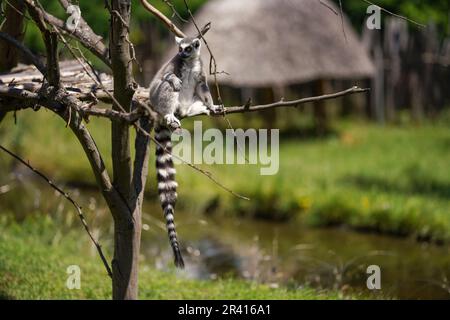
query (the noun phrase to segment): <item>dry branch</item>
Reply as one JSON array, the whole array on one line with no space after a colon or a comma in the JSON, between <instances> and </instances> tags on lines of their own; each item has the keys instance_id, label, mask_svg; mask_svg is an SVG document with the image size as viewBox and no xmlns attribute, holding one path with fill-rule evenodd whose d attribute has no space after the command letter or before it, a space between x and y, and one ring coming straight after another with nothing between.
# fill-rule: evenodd
<instances>
[{"instance_id":1,"label":"dry branch","mask_svg":"<svg viewBox=\"0 0 450 320\"><path fill-rule=\"evenodd\" d=\"M165 24L169 30L177 36L180 37L185 38L186 36L173 22L157 9L146 0L140 0L141 3L145 9L161 20L161 22ZM200 38L204 35L209 31L211 27L211 23L209 22L200 30L199 28L197 37ZM171 6L172 10L174 10L173 6ZM178 12L177 15L179 16Z\"/></svg>"},{"instance_id":2,"label":"dry branch","mask_svg":"<svg viewBox=\"0 0 450 320\"><path fill-rule=\"evenodd\" d=\"M111 67L111 63L109 57L108 48L104 45L102 37L96 34L81 16L79 23L76 29L72 30L68 29L65 23L61 20L55 17L41 8L43 12L43 16L46 22L56 27L61 31L80 42L84 47L90 51L99 58L109 67ZM67 10L67 8L72 2L65 0L59 0L59 1L63 8Z\"/></svg>"},{"instance_id":3,"label":"dry branch","mask_svg":"<svg viewBox=\"0 0 450 320\"><path fill-rule=\"evenodd\" d=\"M364 2L371 5L377 6L382 11L388 14L414 24L422 28L423 28L427 27L423 24L413 20L409 18L392 12L376 4L371 1L367 0L361 0Z\"/></svg>"},{"instance_id":4,"label":"dry branch","mask_svg":"<svg viewBox=\"0 0 450 320\"><path fill-rule=\"evenodd\" d=\"M4 18L0 26L0 30L6 34L19 41L22 41L24 34L23 30L24 28L24 16L25 6L22 0L8 0L6 8L4 14ZM9 42L5 41L0 41L0 52L2 52L2 58L0 61L0 72L4 71L9 70L17 65L19 55L17 53L17 47Z\"/></svg>"},{"instance_id":5,"label":"dry branch","mask_svg":"<svg viewBox=\"0 0 450 320\"><path fill-rule=\"evenodd\" d=\"M158 10L152 5L145 0L140 0L141 3L143 7L163 22L167 27L170 31L179 37L186 37L186 35L168 18Z\"/></svg>"},{"instance_id":6,"label":"dry branch","mask_svg":"<svg viewBox=\"0 0 450 320\"><path fill-rule=\"evenodd\" d=\"M77 212L79 218L84 228L91 240L95 246L102 261L109 276L112 277L112 272L99 243L94 237L91 232L84 216L82 210L81 206L66 192L56 185L45 175L37 169L33 167L19 156L14 153L1 145L0 144L0 149L2 150L20 162L31 170L42 179L47 182L50 186L60 194L66 198L75 208Z\"/></svg>"},{"instance_id":7,"label":"dry branch","mask_svg":"<svg viewBox=\"0 0 450 320\"><path fill-rule=\"evenodd\" d=\"M37 67L40 72L44 75L46 75L46 69L45 67L37 57L32 53L30 49L25 46L20 42L6 33L0 32L0 38L8 42L22 52L24 56L24 58Z\"/></svg>"},{"instance_id":8,"label":"dry branch","mask_svg":"<svg viewBox=\"0 0 450 320\"><path fill-rule=\"evenodd\" d=\"M268 104L251 106L251 105L238 106L234 107L227 107L225 110L225 114L242 113L260 111L276 108L283 107L296 107L302 104L311 102L315 102L332 99L348 95L367 92L371 90L368 88L360 88L355 86L343 91L319 96L304 98L296 100L288 101L281 101ZM216 116L221 115L219 112Z\"/></svg>"}]
</instances>

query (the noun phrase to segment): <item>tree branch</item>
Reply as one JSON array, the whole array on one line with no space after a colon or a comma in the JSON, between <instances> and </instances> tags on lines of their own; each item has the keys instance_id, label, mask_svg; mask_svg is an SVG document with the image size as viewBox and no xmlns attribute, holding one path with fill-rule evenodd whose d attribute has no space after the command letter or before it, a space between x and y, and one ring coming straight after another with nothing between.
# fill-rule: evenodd
<instances>
[{"instance_id":1,"label":"tree branch","mask_svg":"<svg viewBox=\"0 0 450 320\"><path fill-rule=\"evenodd\" d=\"M46 22L56 27L60 30L64 32L72 38L73 38L80 42L84 47L90 51L106 64L109 67L111 67L111 62L109 58L108 48L103 43L103 38L95 33L81 16L78 26L75 30L69 30L64 22L45 11L43 11L43 16ZM60 0L60 3L66 10L69 5L71 5L70 1Z\"/></svg>"},{"instance_id":2,"label":"tree branch","mask_svg":"<svg viewBox=\"0 0 450 320\"><path fill-rule=\"evenodd\" d=\"M19 99L20 100L28 100L35 103L38 103L40 99L40 95L37 93L31 92L26 90L13 87L9 86L0 86L0 96L2 96Z\"/></svg>"},{"instance_id":3,"label":"tree branch","mask_svg":"<svg viewBox=\"0 0 450 320\"><path fill-rule=\"evenodd\" d=\"M20 162L31 170L50 185L54 189L63 196L74 206L76 210L80 220L85 230L93 243L94 244L101 259L109 276L112 277L112 272L99 243L94 237L91 232L82 211L81 207L68 193L64 191L56 185L40 171L33 167L27 162L20 157L4 147L0 144L0 149L2 150Z\"/></svg>"},{"instance_id":4,"label":"tree branch","mask_svg":"<svg viewBox=\"0 0 450 320\"><path fill-rule=\"evenodd\" d=\"M356 86L340 92L318 96L305 98L289 101L281 101L273 103L262 105L251 106L249 105L230 107L225 108L225 114L242 113L260 111L281 107L296 107L299 105L311 102L315 102L320 101L332 99L348 95L367 92L371 90L368 88L360 88ZM218 116L223 115L223 113L218 113L213 116Z\"/></svg>"},{"instance_id":5,"label":"tree branch","mask_svg":"<svg viewBox=\"0 0 450 320\"><path fill-rule=\"evenodd\" d=\"M48 29L45 23L44 18L43 9L41 9L40 4L37 0L36 5L34 0L25 0L28 10L29 14L40 30L46 49L46 54L47 62L46 66L47 72L47 77L46 77L49 82L49 84L55 87L59 87L60 83L59 62L57 48L57 35L53 32Z\"/></svg>"},{"instance_id":6,"label":"tree branch","mask_svg":"<svg viewBox=\"0 0 450 320\"><path fill-rule=\"evenodd\" d=\"M149 144L150 140L149 135L144 134L142 131L138 130L136 131L135 146L135 150L134 167L132 183L133 189L133 193L132 197L137 200L138 207L141 207L143 202L145 187L146 182L148 174L149 152ZM148 116L139 118L139 125L146 133L150 134L153 126L153 121Z\"/></svg>"},{"instance_id":7,"label":"tree branch","mask_svg":"<svg viewBox=\"0 0 450 320\"><path fill-rule=\"evenodd\" d=\"M185 38L186 36L173 22L157 9L146 0L140 0L141 3L144 8L155 16L163 22L172 33L179 37ZM211 27L211 23L209 21L199 32L197 36L199 39L209 31ZM172 9L174 10L173 6Z\"/></svg>"},{"instance_id":8,"label":"tree branch","mask_svg":"<svg viewBox=\"0 0 450 320\"><path fill-rule=\"evenodd\" d=\"M62 104L66 106L65 111L55 112L60 116L69 124L70 128L77 137L87 156L97 182L114 218L118 221L125 221L127 225L131 228L133 227L133 221L128 204L124 201L119 191L112 184L102 157L94 140L89 131L83 123L81 115L77 111L81 103L78 99L62 90L55 92L46 92L50 99ZM130 213L124 216L124 212Z\"/></svg>"},{"instance_id":9,"label":"tree branch","mask_svg":"<svg viewBox=\"0 0 450 320\"><path fill-rule=\"evenodd\" d=\"M14 46L23 53L24 56L26 60L27 60L34 65L35 65L38 70L45 76L46 76L46 68L39 59L39 58L32 53L30 49L25 46L20 42L14 38L7 34L3 32L0 32L0 38L8 42Z\"/></svg>"},{"instance_id":10,"label":"tree branch","mask_svg":"<svg viewBox=\"0 0 450 320\"><path fill-rule=\"evenodd\" d=\"M145 0L140 0L141 3L144 8L155 16L159 19L167 26L170 31L179 37L183 38L187 36L168 18L158 10L152 5Z\"/></svg>"},{"instance_id":11,"label":"tree branch","mask_svg":"<svg viewBox=\"0 0 450 320\"><path fill-rule=\"evenodd\" d=\"M101 117L116 121L123 121L130 124L135 122L142 116L142 112L135 110L129 113L125 113L109 109L97 108L87 105L80 108L81 113L85 119L89 116L94 116Z\"/></svg>"}]
</instances>

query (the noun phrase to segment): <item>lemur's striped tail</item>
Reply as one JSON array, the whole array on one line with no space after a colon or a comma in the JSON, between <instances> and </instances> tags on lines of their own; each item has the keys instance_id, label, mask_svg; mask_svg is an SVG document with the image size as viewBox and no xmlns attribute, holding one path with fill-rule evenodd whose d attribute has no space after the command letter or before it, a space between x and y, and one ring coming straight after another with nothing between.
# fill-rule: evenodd
<instances>
[{"instance_id":1,"label":"lemur's striped tail","mask_svg":"<svg viewBox=\"0 0 450 320\"><path fill-rule=\"evenodd\" d=\"M174 261L177 268L184 268L184 262L181 254L174 223L174 210L177 198L177 194L176 189L178 185L175 180L175 175L176 171L173 162L171 153L172 149L171 136L171 131L167 128L159 126L156 126L155 131L155 139L161 145L156 145L156 163L158 187L158 191L161 204L164 214L170 242L174 255Z\"/></svg>"}]
</instances>

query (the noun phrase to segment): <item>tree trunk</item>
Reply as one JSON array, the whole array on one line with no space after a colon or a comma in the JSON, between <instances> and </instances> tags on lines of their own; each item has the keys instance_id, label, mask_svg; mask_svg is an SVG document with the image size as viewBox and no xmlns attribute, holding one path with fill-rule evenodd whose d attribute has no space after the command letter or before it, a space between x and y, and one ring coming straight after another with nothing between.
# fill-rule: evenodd
<instances>
[{"instance_id":1,"label":"tree trunk","mask_svg":"<svg viewBox=\"0 0 450 320\"><path fill-rule=\"evenodd\" d=\"M119 120L112 120L112 151L113 173L113 185L130 209L125 212L113 213L114 219L114 256L112 264L113 276L113 299L137 299L138 293L138 265L141 231L141 208L142 204L132 187L132 171L130 147L129 124ZM129 112L131 108L131 102L136 86L132 77L132 62L130 54L130 43L128 39L131 9L131 0L111 0L111 7L110 50L114 84L114 98L113 109L117 111L124 111ZM127 219L131 213L133 223L129 224Z\"/></svg>"},{"instance_id":2,"label":"tree trunk","mask_svg":"<svg viewBox=\"0 0 450 320\"><path fill-rule=\"evenodd\" d=\"M131 228L125 223L120 220L115 220L114 227L114 257L112 265L113 276L112 280L113 290L113 299L118 300L124 300L137 299L138 295L138 261L140 248L141 226L141 208L137 208L133 213L134 219L134 223Z\"/></svg>"}]
</instances>

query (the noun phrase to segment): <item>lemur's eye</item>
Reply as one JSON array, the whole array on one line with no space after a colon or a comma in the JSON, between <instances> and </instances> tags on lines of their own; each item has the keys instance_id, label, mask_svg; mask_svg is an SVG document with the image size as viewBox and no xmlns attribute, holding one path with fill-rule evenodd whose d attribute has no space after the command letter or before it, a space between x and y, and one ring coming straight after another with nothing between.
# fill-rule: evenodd
<instances>
[{"instance_id":1,"label":"lemur's eye","mask_svg":"<svg viewBox=\"0 0 450 320\"><path fill-rule=\"evenodd\" d=\"M190 47L188 47L184 50L189 53L190 52L192 51L192 47L188 46Z\"/></svg>"}]
</instances>

